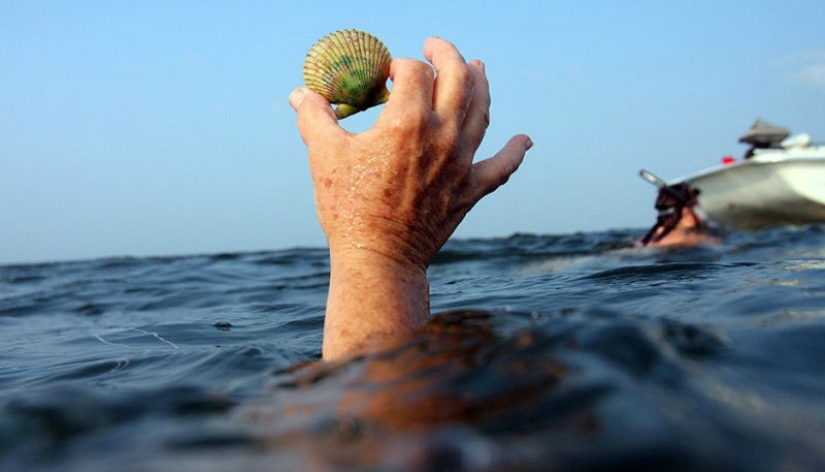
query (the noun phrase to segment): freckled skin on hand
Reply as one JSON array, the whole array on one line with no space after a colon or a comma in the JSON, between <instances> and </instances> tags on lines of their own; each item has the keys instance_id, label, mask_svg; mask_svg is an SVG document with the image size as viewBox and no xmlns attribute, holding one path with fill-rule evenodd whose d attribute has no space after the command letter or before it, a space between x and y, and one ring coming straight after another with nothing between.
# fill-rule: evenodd
<instances>
[{"instance_id":1,"label":"freckled skin on hand","mask_svg":"<svg viewBox=\"0 0 825 472\"><path fill-rule=\"evenodd\" d=\"M331 276L325 321L323 355L326 360L349 356L383 334L410 331L429 320L429 284L425 273L433 258L468 212L481 198L498 188L518 168L532 141L525 135L516 135L494 156L476 163L472 162L489 123L489 88L483 64L477 60L467 64L452 44L437 38L428 38L423 53L432 66L413 59L394 59L390 71L394 90L372 129L356 135L341 128L329 103L318 94L299 88L289 98L298 115L298 126L309 152L309 164L315 185L315 199L318 218L330 244Z\"/></svg>"}]
</instances>

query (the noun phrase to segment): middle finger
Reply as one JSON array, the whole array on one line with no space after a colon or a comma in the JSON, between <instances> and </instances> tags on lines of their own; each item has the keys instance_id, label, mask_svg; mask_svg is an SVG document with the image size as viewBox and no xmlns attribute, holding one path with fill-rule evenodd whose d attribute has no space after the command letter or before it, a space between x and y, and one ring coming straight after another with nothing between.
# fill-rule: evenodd
<instances>
[{"instance_id":1,"label":"middle finger","mask_svg":"<svg viewBox=\"0 0 825 472\"><path fill-rule=\"evenodd\" d=\"M472 95L474 78L464 59L458 51L451 43L439 38L431 37L426 40L424 47L424 55L433 65L437 74L433 102L433 107L438 115L444 120L453 121L458 127L463 123Z\"/></svg>"}]
</instances>

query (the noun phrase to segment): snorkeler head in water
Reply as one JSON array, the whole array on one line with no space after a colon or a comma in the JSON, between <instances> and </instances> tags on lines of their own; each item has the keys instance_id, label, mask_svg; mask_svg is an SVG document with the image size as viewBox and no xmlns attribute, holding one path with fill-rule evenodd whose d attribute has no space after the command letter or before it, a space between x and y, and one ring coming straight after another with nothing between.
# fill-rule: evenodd
<instances>
[{"instance_id":1,"label":"snorkeler head in water","mask_svg":"<svg viewBox=\"0 0 825 472\"><path fill-rule=\"evenodd\" d=\"M477 60L467 62L452 44L440 38L427 38L422 51L430 64L414 59L394 59L389 72L394 87L373 128L355 135L342 128L328 100L304 87L291 92L290 104L297 112L298 128L308 150L318 216L329 243L331 272L323 339L323 358L334 359L354 354L372 340L391 334L409 332L430 320L428 267L436 254L473 206L482 198L504 184L521 163L532 142L526 135L515 135L495 156L473 163L473 159L489 124L490 93L484 64Z\"/></svg>"},{"instance_id":2,"label":"snorkeler head in water","mask_svg":"<svg viewBox=\"0 0 825 472\"><path fill-rule=\"evenodd\" d=\"M641 241L642 246L665 246L692 245L712 242L713 238L708 233L708 228L705 218L699 215L698 200L699 190L685 183L681 183L660 188L655 205L659 213L655 224Z\"/></svg>"}]
</instances>

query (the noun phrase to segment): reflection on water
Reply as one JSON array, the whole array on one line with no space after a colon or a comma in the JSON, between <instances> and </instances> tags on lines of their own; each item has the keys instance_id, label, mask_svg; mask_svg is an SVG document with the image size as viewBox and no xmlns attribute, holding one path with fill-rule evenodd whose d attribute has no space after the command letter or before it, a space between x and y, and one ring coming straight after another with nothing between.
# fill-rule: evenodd
<instances>
[{"instance_id":1,"label":"reflection on water","mask_svg":"<svg viewBox=\"0 0 825 472\"><path fill-rule=\"evenodd\" d=\"M484 312L454 312L441 314L413 335L384 340L372 353L337 363L313 363L295 368L287 383L278 384L276 397L239 409L240 416L263 427L265 437L278 448L295 436L316 446L309 455L327 461L330 468L352 466L377 468L404 465L411 470L426 466L426 470L444 470L468 462L487 467L506 458L484 434L529 434L534 431L555 429L586 436L599 427L590 409L607 390L598 384L572 391L568 388L557 388L560 379L568 374L568 367L554 358L553 351L570 349L564 333L549 334L522 320L525 327L505 338L494 328L496 314ZM306 425L312 425L307 439Z\"/></svg>"},{"instance_id":2,"label":"reflection on water","mask_svg":"<svg viewBox=\"0 0 825 472\"><path fill-rule=\"evenodd\" d=\"M164 258L130 258L0 267L0 470L81 471L355 470L578 471L712 470L745 471L823 470L825 466L825 380L820 371L825 362L825 247L822 228L815 226L727 234L722 246L638 251L625 249L641 230L450 241L430 270L433 309L440 314L417 332L380 341L369 353L337 363L319 363L324 302L329 273L326 251L313 249Z\"/></svg>"}]
</instances>

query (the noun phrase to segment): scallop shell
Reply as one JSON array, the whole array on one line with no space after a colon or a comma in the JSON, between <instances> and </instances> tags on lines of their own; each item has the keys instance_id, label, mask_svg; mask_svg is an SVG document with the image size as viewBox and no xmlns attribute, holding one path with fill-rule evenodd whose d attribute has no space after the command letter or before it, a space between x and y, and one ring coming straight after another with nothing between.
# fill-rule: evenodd
<instances>
[{"instance_id":1,"label":"scallop shell","mask_svg":"<svg viewBox=\"0 0 825 472\"><path fill-rule=\"evenodd\" d=\"M350 29L337 31L322 38L311 48L306 57L303 69L304 79L308 88L322 95L331 103L337 104L335 112L339 119L388 101L389 92L386 86L392 58L388 49L378 38L366 32Z\"/></svg>"}]
</instances>

